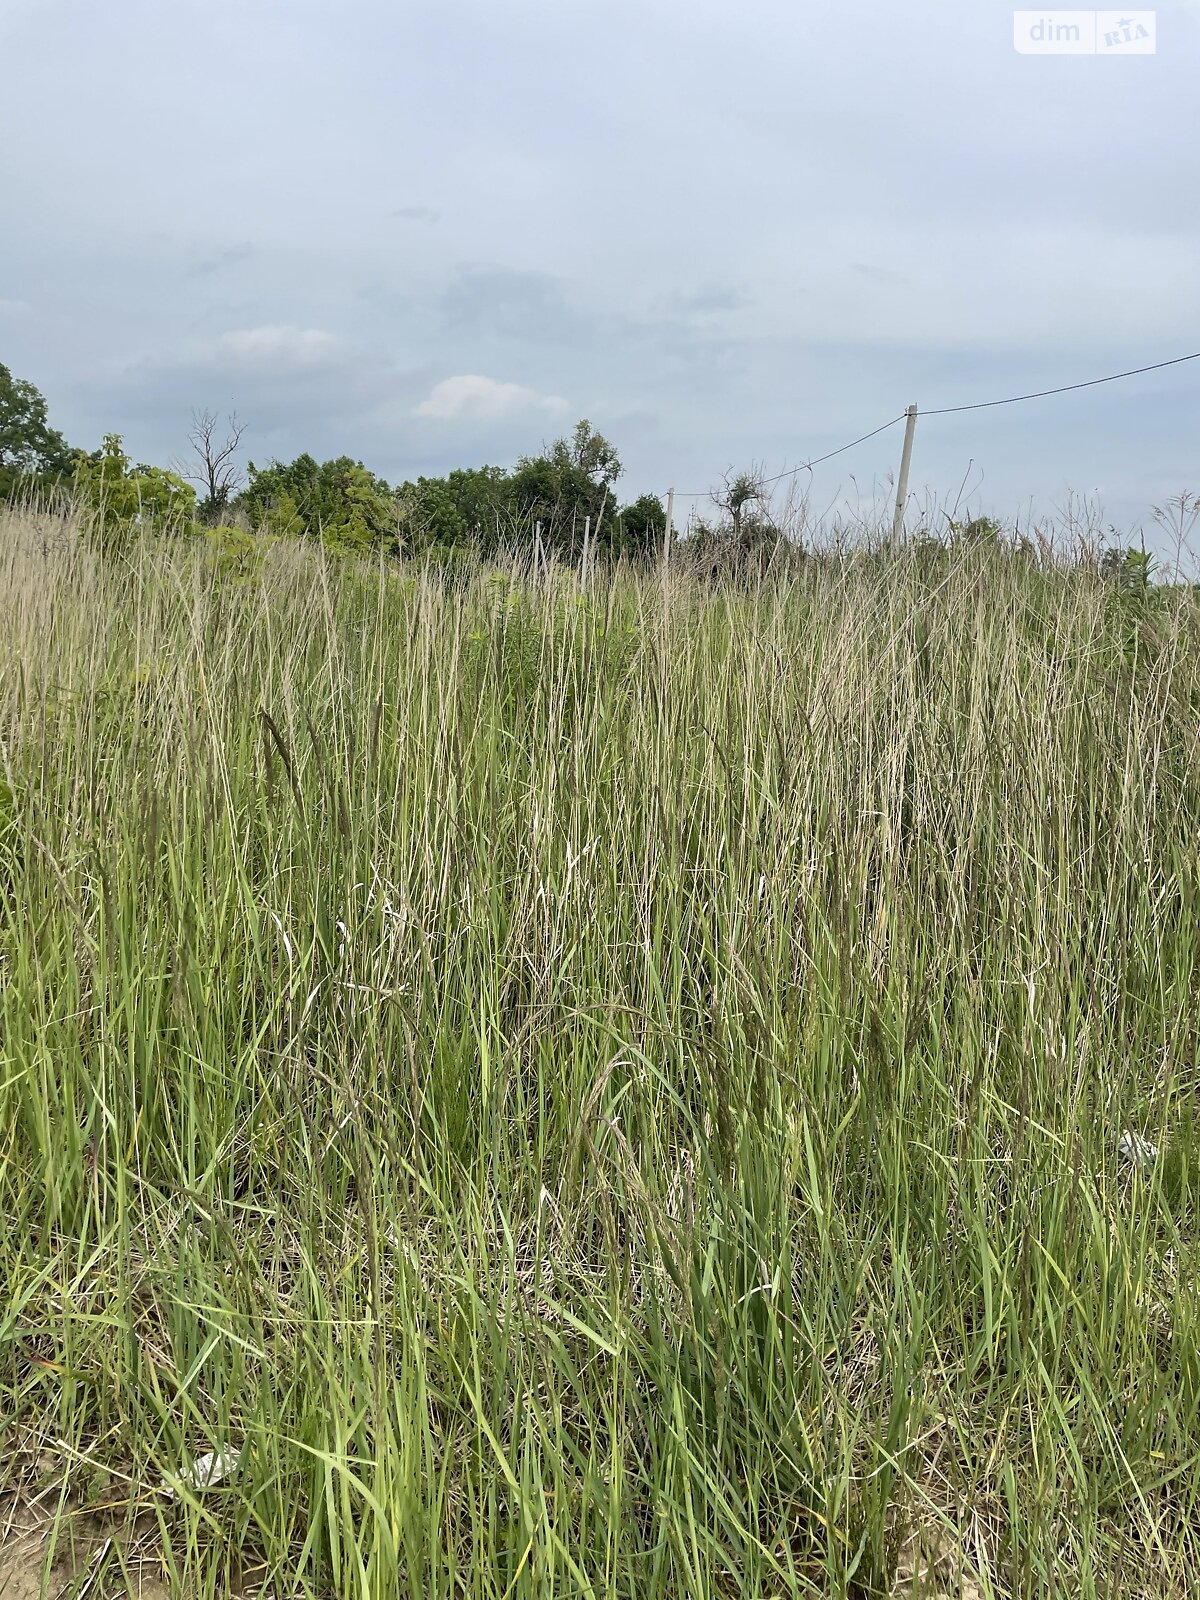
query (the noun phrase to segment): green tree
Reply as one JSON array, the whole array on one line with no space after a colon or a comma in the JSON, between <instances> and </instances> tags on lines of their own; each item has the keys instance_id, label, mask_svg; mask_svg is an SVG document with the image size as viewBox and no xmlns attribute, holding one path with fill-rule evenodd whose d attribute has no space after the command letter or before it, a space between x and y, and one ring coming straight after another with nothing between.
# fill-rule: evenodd
<instances>
[{"instance_id":1,"label":"green tree","mask_svg":"<svg viewBox=\"0 0 1200 1600\"><path fill-rule=\"evenodd\" d=\"M543 546L570 560L578 556L582 549L586 519L590 517L592 537L599 546L606 541L605 517L615 511L613 488L623 469L615 448L584 419L577 424L570 438L557 440L542 456L521 458L510 480L510 492L514 514L530 528L541 522Z\"/></svg>"},{"instance_id":2,"label":"green tree","mask_svg":"<svg viewBox=\"0 0 1200 1600\"><path fill-rule=\"evenodd\" d=\"M48 481L70 476L73 469L73 454L61 433L49 426L46 400L30 381L14 378L8 367L0 363L0 499L9 498L20 482L32 479Z\"/></svg>"},{"instance_id":3,"label":"green tree","mask_svg":"<svg viewBox=\"0 0 1200 1600\"><path fill-rule=\"evenodd\" d=\"M665 509L659 498L652 494L645 494L623 509L611 525L611 532L606 542L613 553L639 556L661 554L666 525Z\"/></svg>"},{"instance_id":4,"label":"green tree","mask_svg":"<svg viewBox=\"0 0 1200 1600\"><path fill-rule=\"evenodd\" d=\"M758 474L745 471L726 475L723 485L713 496L727 520L728 535L737 549L747 548L758 542L765 529L773 536L775 530L763 508L765 497Z\"/></svg>"},{"instance_id":5,"label":"green tree","mask_svg":"<svg viewBox=\"0 0 1200 1600\"><path fill-rule=\"evenodd\" d=\"M191 520L195 512L195 492L178 474L142 464L134 466L125 452L120 434L106 434L101 449L90 454L77 453L74 477L75 489L107 536L139 526L161 529Z\"/></svg>"},{"instance_id":6,"label":"green tree","mask_svg":"<svg viewBox=\"0 0 1200 1600\"><path fill-rule=\"evenodd\" d=\"M346 456L320 463L306 452L287 464L276 461L261 469L249 463L249 485L236 502L254 524L274 534L319 537L332 549L350 552L393 543L397 528L397 504L387 483L370 472L362 463Z\"/></svg>"},{"instance_id":7,"label":"green tree","mask_svg":"<svg viewBox=\"0 0 1200 1600\"><path fill-rule=\"evenodd\" d=\"M486 466L476 469L456 469L443 478L418 478L415 483L407 481L397 492L403 546L409 553L469 541L484 552L494 550L511 520L510 479L502 468Z\"/></svg>"},{"instance_id":8,"label":"green tree","mask_svg":"<svg viewBox=\"0 0 1200 1600\"><path fill-rule=\"evenodd\" d=\"M752 578L759 575L784 546L784 534L771 513L766 487L757 471L730 471L711 495L720 517L714 521L699 519L693 526L687 542L690 562L696 571L717 578Z\"/></svg>"}]
</instances>

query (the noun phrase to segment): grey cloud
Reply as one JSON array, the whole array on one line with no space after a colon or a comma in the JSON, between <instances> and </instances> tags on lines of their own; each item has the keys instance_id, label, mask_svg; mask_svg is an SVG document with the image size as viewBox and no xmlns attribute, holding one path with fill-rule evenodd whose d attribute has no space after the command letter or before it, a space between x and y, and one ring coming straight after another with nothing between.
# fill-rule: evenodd
<instances>
[{"instance_id":1,"label":"grey cloud","mask_svg":"<svg viewBox=\"0 0 1200 1600\"><path fill-rule=\"evenodd\" d=\"M547 273L499 266L473 266L459 269L438 300L441 317L447 328L482 332L496 338L529 339L556 345L577 345L600 333L605 320L574 303L563 280Z\"/></svg>"},{"instance_id":2,"label":"grey cloud","mask_svg":"<svg viewBox=\"0 0 1200 1600\"><path fill-rule=\"evenodd\" d=\"M868 280L881 285L902 286L911 282L910 278L905 274L870 263L855 261L850 263L851 270Z\"/></svg>"},{"instance_id":3,"label":"grey cloud","mask_svg":"<svg viewBox=\"0 0 1200 1600\"><path fill-rule=\"evenodd\" d=\"M388 393L394 378L386 366L323 330L267 324L249 328L231 329L205 341L197 341L165 356L157 354L132 361L106 379L109 391L120 395L124 411L135 416L185 416L195 407L236 407L253 428L264 424L295 429L316 421L316 432L329 433L329 421L362 417Z\"/></svg>"},{"instance_id":4,"label":"grey cloud","mask_svg":"<svg viewBox=\"0 0 1200 1600\"><path fill-rule=\"evenodd\" d=\"M605 388L612 382L628 386L632 377L638 390L656 389L674 373L715 372L737 362L736 341L708 326L699 306L714 309L733 300L738 291L719 287L693 293L690 314L683 314L671 296L659 301L657 310L617 310L597 304L589 290L565 277L493 264L460 268L435 300L443 339L461 342L465 348L509 349L547 373L548 387L579 389L579 377ZM568 365L554 365L567 352Z\"/></svg>"},{"instance_id":5,"label":"grey cloud","mask_svg":"<svg viewBox=\"0 0 1200 1600\"><path fill-rule=\"evenodd\" d=\"M671 312L682 315L706 315L739 310L749 304L750 296L743 288L732 284L708 283L691 290L679 290L666 297L665 308Z\"/></svg>"},{"instance_id":6,"label":"grey cloud","mask_svg":"<svg viewBox=\"0 0 1200 1600\"><path fill-rule=\"evenodd\" d=\"M411 291L391 285L383 281L371 281L356 288L354 292L356 298L375 310L391 313L405 313L415 308L419 303Z\"/></svg>"},{"instance_id":7,"label":"grey cloud","mask_svg":"<svg viewBox=\"0 0 1200 1600\"><path fill-rule=\"evenodd\" d=\"M398 220L430 224L434 224L441 220L441 212L436 208L425 205L408 205L392 209L390 216Z\"/></svg>"},{"instance_id":8,"label":"grey cloud","mask_svg":"<svg viewBox=\"0 0 1200 1600\"><path fill-rule=\"evenodd\" d=\"M229 247L214 255L195 262L186 268L185 276L196 279L210 278L223 271L250 259L254 254L254 247L246 243Z\"/></svg>"}]
</instances>

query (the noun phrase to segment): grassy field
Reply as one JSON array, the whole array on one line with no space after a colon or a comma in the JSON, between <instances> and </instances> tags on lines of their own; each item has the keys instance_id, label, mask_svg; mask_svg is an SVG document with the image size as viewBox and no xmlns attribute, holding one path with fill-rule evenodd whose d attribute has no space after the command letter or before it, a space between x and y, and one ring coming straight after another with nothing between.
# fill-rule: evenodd
<instances>
[{"instance_id":1,"label":"grassy field","mask_svg":"<svg viewBox=\"0 0 1200 1600\"><path fill-rule=\"evenodd\" d=\"M675 575L574 576L353 570L286 543L239 562L178 541L103 560L73 525L10 515L0 534L0 1539L40 1526L33 1577L57 1593L73 1529L91 1530L63 1593L251 1594L389 1597L1182 1596L1200 1592L1200 1403L1196 1135L1200 897L1200 607L1189 591L1127 592L1085 568L987 550L827 558L738 591Z\"/></svg>"}]
</instances>

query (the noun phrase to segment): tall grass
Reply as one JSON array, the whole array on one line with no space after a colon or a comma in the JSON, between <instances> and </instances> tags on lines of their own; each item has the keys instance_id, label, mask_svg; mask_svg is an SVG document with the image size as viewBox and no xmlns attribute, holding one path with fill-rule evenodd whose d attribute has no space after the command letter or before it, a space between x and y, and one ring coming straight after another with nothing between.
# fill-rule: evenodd
<instances>
[{"instance_id":1,"label":"tall grass","mask_svg":"<svg viewBox=\"0 0 1200 1600\"><path fill-rule=\"evenodd\" d=\"M159 543L103 560L76 528L23 515L0 526L0 1217L0 1480L118 1507L127 1535L153 1542L172 1592L405 1596L1182 1595L1200 1587L1196 1166L1200 614L1189 592L1128 595L1088 571L995 551L830 557L744 591L618 571L580 594L574 576L353 570L284 544L233 569L194 545ZM241 1455L220 1485L190 1487L187 1463L213 1449ZM1158 1145L1157 1160L1122 1158L1125 1131Z\"/></svg>"}]
</instances>

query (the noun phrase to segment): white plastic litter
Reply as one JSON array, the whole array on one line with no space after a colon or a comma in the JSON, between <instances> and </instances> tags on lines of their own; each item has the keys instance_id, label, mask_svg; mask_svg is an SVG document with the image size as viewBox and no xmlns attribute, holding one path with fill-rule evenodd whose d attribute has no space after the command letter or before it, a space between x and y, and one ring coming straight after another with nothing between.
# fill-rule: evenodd
<instances>
[{"instance_id":1,"label":"white plastic litter","mask_svg":"<svg viewBox=\"0 0 1200 1600\"><path fill-rule=\"evenodd\" d=\"M164 1481L163 1490L169 1499L177 1496L177 1484L195 1490L202 1490L215 1486L236 1472L241 1463L242 1453L241 1449L228 1451L207 1453L197 1458L177 1475L174 1480Z\"/></svg>"},{"instance_id":2,"label":"white plastic litter","mask_svg":"<svg viewBox=\"0 0 1200 1600\"><path fill-rule=\"evenodd\" d=\"M1157 1145L1135 1132L1126 1131L1121 1135L1117 1148L1118 1154L1122 1159L1146 1169L1152 1167L1159 1157L1160 1151Z\"/></svg>"}]
</instances>

